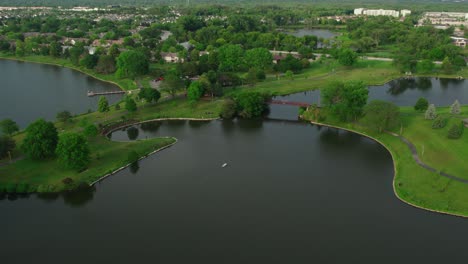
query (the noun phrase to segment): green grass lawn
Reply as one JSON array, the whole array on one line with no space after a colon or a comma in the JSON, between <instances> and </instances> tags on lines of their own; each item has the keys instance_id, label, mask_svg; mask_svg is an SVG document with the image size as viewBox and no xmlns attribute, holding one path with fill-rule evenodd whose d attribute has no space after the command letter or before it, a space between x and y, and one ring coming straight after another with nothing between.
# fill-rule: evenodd
<instances>
[{"instance_id":1,"label":"green grass lawn","mask_svg":"<svg viewBox=\"0 0 468 264\"><path fill-rule=\"evenodd\" d=\"M361 60L353 67L346 67L339 65L333 60L326 60L321 65L317 62L311 64L311 67L302 73L295 75L293 81L283 77L278 80L272 79L259 83L254 86L246 86L234 89L228 92L228 94L241 92L247 90L253 90L263 92L268 92L274 95L283 95L300 92L318 89L326 86L331 82L339 80L346 81L358 80L362 81L367 85L372 85L383 84L402 75L392 66L391 62L373 61L367 61Z\"/></svg>"},{"instance_id":2,"label":"green grass lawn","mask_svg":"<svg viewBox=\"0 0 468 264\"><path fill-rule=\"evenodd\" d=\"M363 126L352 123L343 123L328 115L322 123L347 129L367 135L381 142L390 152L393 156L396 170L395 174L394 185L397 196L404 201L416 206L431 210L458 215L468 216L468 184L446 178L437 173L426 170L415 162L407 145L402 142L399 138L385 133L378 133ZM468 132L465 132L462 138L457 140L451 140L447 138L447 132L450 124L439 130L431 129L432 121L424 120L424 114L416 112L410 107L401 108L403 128L403 136L409 139L417 148L419 154L424 162L433 167L461 178L468 178L468 168L465 161L468 156ZM450 116L447 108L438 108L438 113L444 116ZM304 118L310 120L315 119L310 111L305 113ZM461 116L468 117L468 106L464 106ZM451 117L450 123L457 121L458 117ZM424 155L422 155L422 148L424 144Z\"/></svg>"},{"instance_id":3,"label":"green grass lawn","mask_svg":"<svg viewBox=\"0 0 468 264\"><path fill-rule=\"evenodd\" d=\"M129 142L114 142L101 135L89 140L92 160L87 170L81 173L63 168L55 159L44 161L36 161L25 158L8 165L0 166L0 191L14 192L16 190L22 192L56 192L75 187L80 183L84 182L88 184L121 167L128 164L127 158L130 151L136 151L141 157L159 148L166 146L175 142L175 138L159 138ZM139 101L137 111L129 114L122 103L122 110L116 110L113 105L110 111L102 113L98 112L76 116L68 123L59 122L55 123L60 133L69 132L81 132L86 124L104 125L113 124L130 120L135 122L161 118L218 118L221 108L222 100L202 100L196 103L191 103L185 97L154 104L149 104ZM13 137L19 147L25 135L22 131ZM22 154L18 147L14 152L14 158L23 158ZM68 185L62 181L66 178L73 179L74 184Z\"/></svg>"},{"instance_id":4,"label":"green grass lawn","mask_svg":"<svg viewBox=\"0 0 468 264\"><path fill-rule=\"evenodd\" d=\"M117 169L128 164L127 158L130 151L136 151L141 157L155 150L175 142L175 138L159 138L129 142L113 142L102 136L98 136L91 139L89 143L92 155L89 167L86 171L79 173L75 171L64 168L56 159L52 159L45 161L36 161L26 158L7 166L0 167L0 191L19 191L20 188L24 192L55 192L60 191L74 187L83 182L88 184ZM74 183L70 187L62 181L66 178L71 178Z\"/></svg>"},{"instance_id":5,"label":"green grass lawn","mask_svg":"<svg viewBox=\"0 0 468 264\"><path fill-rule=\"evenodd\" d=\"M405 108L403 111L404 130L402 135L414 143L422 160L441 171L463 178L468 179L468 168L466 161L468 154L468 136L464 135L460 140L451 140L447 138L448 131L452 124L459 124L462 118L468 118L468 107L464 107L464 112L459 116L451 116L449 107L443 108L438 108L438 113L441 117L449 119L447 126L440 129L431 129L432 120L424 120L424 113L416 113L412 108Z\"/></svg>"}]
</instances>

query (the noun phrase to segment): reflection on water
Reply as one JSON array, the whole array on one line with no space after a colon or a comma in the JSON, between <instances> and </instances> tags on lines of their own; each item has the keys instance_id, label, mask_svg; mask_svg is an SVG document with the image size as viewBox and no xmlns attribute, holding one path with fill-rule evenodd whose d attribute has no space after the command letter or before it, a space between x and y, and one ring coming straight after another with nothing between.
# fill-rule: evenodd
<instances>
[{"instance_id":1,"label":"reflection on water","mask_svg":"<svg viewBox=\"0 0 468 264\"><path fill-rule=\"evenodd\" d=\"M95 186L90 186L87 184L83 183L76 189L72 191L67 191L60 193L46 193L24 194L12 194L0 193L0 200L8 199L10 201L22 200L26 200L32 198L36 198L46 203L52 204L61 198L63 199L64 203L70 207L75 208L79 208L92 201L96 190Z\"/></svg>"},{"instance_id":2,"label":"reflection on water","mask_svg":"<svg viewBox=\"0 0 468 264\"><path fill-rule=\"evenodd\" d=\"M139 161L134 161L136 162L131 163L129 167L129 169L132 174L137 174L137 172L138 172L140 168L139 163Z\"/></svg>"},{"instance_id":3,"label":"reflection on water","mask_svg":"<svg viewBox=\"0 0 468 264\"><path fill-rule=\"evenodd\" d=\"M146 132L156 132L159 128L161 126L162 122L145 122L147 123L142 123L140 126L141 129Z\"/></svg>"},{"instance_id":4,"label":"reflection on water","mask_svg":"<svg viewBox=\"0 0 468 264\"><path fill-rule=\"evenodd\" d=\"M25 128L29 123L39 118L44 118L51 121L55 120L56 114L61 111L67 110L74 114L80 114L85 112L89 109L96 109L99 97L87 97L87 91L114 91L119 89L117 86L97 80L84 74L66 68L50 65L44 65L14 61L0 60L0 78L1 82L0 89L1 93L0 100L0 120L6 118L10 118L16 121L21 128ZM106 96L111 104L120 100L121 95ZM18 107L19 101L23 107Z\"/></svg>"},{"instance_id":5,"label":"reflection on water","mask_svg":"<svg viewBox=\"0 0 468 264\"><path fill-rule=\"evenodd\" d=\"M139 130L136 128L132 126L133 127L130 127L126 129L127 135L129 140L135 140L137 139L139 134Z\"/></svg>"},{"instance_id":6,"label":"reflection on water","mask_svg":"<svg viewBox=\"0 0 468 264\"><path fill-rule=\"evenodd\" d=\"M456 100L463 104L468 104L468 82L465 80L450 79L442 78L431 78L417 77L419 78L401 79L393 80L381 86L369 86L369 100L383 100L392 102L400 106L413 106L420 97L426 98L429 102L434 104L437 106L447 106L452 104Z\"/></svg>"},{"instance_id":7,"label":"reflection on water","mask_svg":"<svg viewBox=\"0 0 468 264\"><path fill-rule=\"evenodd\" d=\"M426 78L422 77L420 78L415 78L405 79L393 80L388 83L389 88L387 92L392 95L399 95L403 93L408 89L416 89L421 91L425 91L431 89L432 87L432 82L431 78Z\"/></svg>"}]
</instances>

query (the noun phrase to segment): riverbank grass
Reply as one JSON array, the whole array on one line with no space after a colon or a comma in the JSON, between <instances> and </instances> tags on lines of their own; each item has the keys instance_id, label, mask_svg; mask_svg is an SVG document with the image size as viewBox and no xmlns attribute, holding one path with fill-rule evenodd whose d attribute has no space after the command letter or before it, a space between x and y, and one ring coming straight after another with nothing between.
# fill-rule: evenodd
<instances>
[{"instance_id":1,"label":"riverbank grass","mask_svg":"<svg viewBox=\"0 0 468 264\"><path fill-rule=\"evenodd\" d=\"M128 164L128 155L131 151L135 151L140 156L144 156L160 148L173 144L176 140L173 138L158 138L128 142L113 142L102 136L97 136L89 140L91 155L91 161L86 171L78 172L64 168L56 159L52 159L44 161L37 161L26 158L13 163L10 165L0 167L0 191L11 192L56 192L74 188L83 183L89 184L105 175L110 173Z\"/></svg>"},{"instance_id":2,"label":"riverbank grass","mask_svg":"<svg viewBox=\"0 0 468 264\"><path fill-rule=\"evenodd\" d=\"M461 139L455 140L448 139L447 135L450 124L459 122L468 116L468 106L463 106L461 116L451 116L447 107L438 108L436 112L443 117L449 118L449 124L443 129L432 129L432 120L424 120L424 113L416 112L412 107L401 107L403 129L397 129L392 132L402 135L414 144L422 161L432 167L436 168L438 172L432 172L420 166L416 163L408 146L397 137L386 133L379 133L356 123L349 123L341 122L332 116L326 114L324 109L325 120L321 120L320 123L346 129L363 134L379 141L387 148L392 155L395 167L394 189L397 195L402 200L415 206L430 210L464 216L468 216L468 184L441 176L438 171L442 171L463 179L468 179L468 168L465 161L468 156L468 133L464 133ZM311 110L304 113L304 119L318 122Z\"/></svg>"},{"instance_id":3,"label":"riverbank grass","mask_svg":"<svg viewBox=\"0 0 468 264\"><path fill-rule=\"evenodd\" d=\"M158 149L175 143L176 139L172 138L158 138L128 142L114 142L101 135L89 139L89 144L91 151L91 162L86 171L80 173L63 168L55 159L43 161L35 161L24 157L18 146L15 150L13 158L19 160L11 164L0 166L0 192L56 192L75 188L80 182L89 184L103 176L119 168L128 164L128 153L133 150L141 157ZM56 122L55 125L60 133L71 132L80 133L86 125L93 124L103 128L110 125L120 126L118 124L136 123L155 119L168 118L180 118L211 119L219 117L223 100L204 100L197 102L190 102L185 98L179 98L158 103L148 104L142 101L137 102L138 108L136 112L130 113L124 109L124 103L121 103L121 109L117 110L112 105L109 112L95 112L74 117L70 122ZM14 136L17 146L21 145L25 135L23 131ZM8 161L3 160L2 164ZM73 181L67 180L68 177Z\"/></svg>"}]
</instances>

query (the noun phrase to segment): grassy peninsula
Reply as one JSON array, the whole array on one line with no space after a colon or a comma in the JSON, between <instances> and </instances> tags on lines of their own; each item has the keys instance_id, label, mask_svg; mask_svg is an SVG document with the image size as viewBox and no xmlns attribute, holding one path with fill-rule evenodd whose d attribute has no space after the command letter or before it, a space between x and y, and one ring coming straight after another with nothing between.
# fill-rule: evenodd
<instances>
[{"instance_id":1,"label":"grassy peninsula","mask_svg":"<svg viewBox=\"0 0 468 264\"><path fill-rule=\"evenodd\" d=\"M325 125L348 130L365 135L376 140L386 147L392 155L395 168L394 188L397 196L403 201L415 206L434 211L462 216L468 216L468 184L463 182L442 176L440 172L448 173L463 180L468 179L468 168L465 161L468 154L468 137L466 133L458 140L447 139L447 133L451 124L460 122L460 119L468 117L468 106L463 106L461 115L454 117L449 112L449 108L445 107L437 108L437 112L441 117L450 118L447 126L441 129L431 129L432 120L424 120L424 113L417 112L411 107L400 107L403 128L390 131L406 138L415 145L419 156L423 162L437 170L437 172L433 172L422 167L416 163L409 148L400 138L388 133L379 133L361 124L354 122L342 122L328 114L325 120L318 121L310 110L304 114L304 119Z\"/></svg>"}]
</instances>

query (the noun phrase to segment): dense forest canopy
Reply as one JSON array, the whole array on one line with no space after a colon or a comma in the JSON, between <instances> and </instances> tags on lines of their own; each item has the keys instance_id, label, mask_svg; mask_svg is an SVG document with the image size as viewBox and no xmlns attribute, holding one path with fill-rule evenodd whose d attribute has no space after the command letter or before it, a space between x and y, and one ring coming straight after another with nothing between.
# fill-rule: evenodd
<instances>
[{"instance_id":1,"label":"dense forest canopy","mask_svg":"<svg viewBox=\"0 0 468 264\"><path fill-rule=\"evenodd\" d=\"M0 6L105 6L112 5L135 6L152 6L161 4L182 5L198 5L215 4L238 5L252 6L253 5L280 5L284 6L311 5L318 7L333 8L333 7L350 8L360 7L375 8L390 8L399 9L403 7L421 10L458 11L468 12L468 6L466 1L454 0L390 0L386 1L376 0L293 0L289 1L275 0L0 0Z\"/></svg>"}]
</instances>

